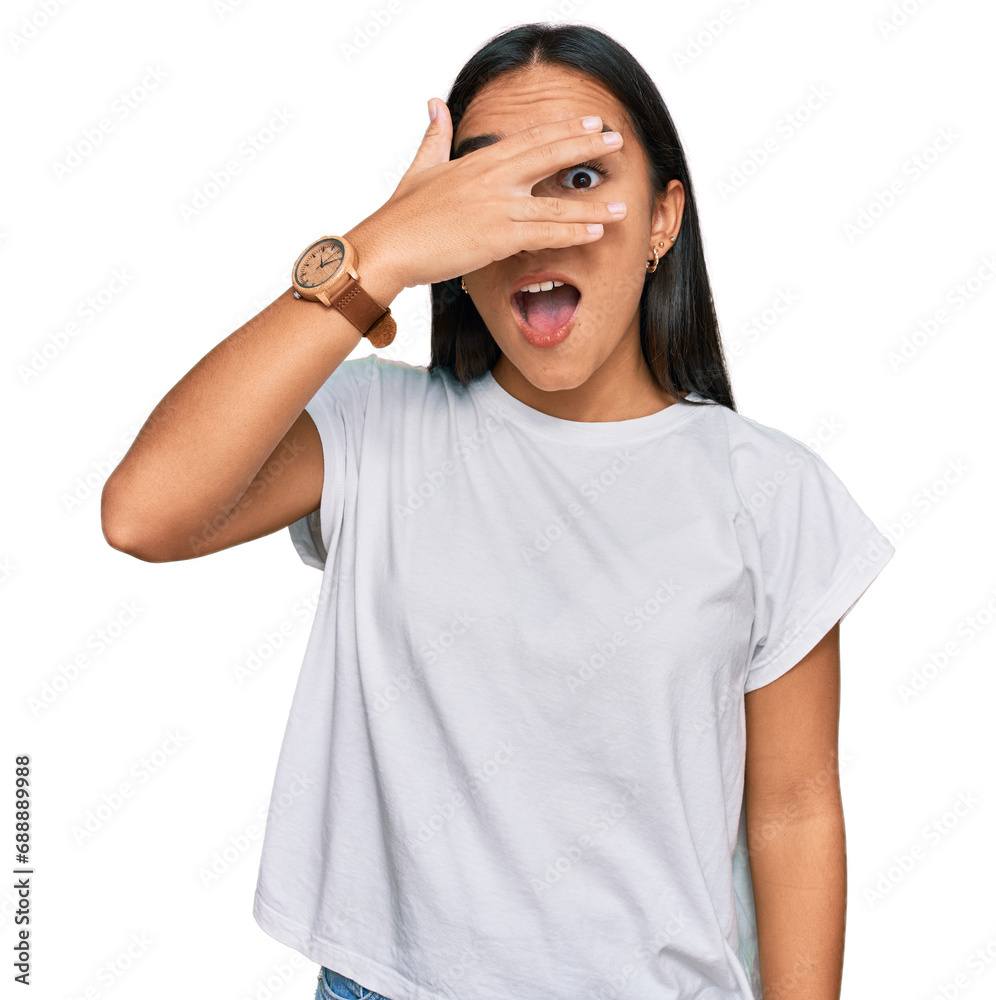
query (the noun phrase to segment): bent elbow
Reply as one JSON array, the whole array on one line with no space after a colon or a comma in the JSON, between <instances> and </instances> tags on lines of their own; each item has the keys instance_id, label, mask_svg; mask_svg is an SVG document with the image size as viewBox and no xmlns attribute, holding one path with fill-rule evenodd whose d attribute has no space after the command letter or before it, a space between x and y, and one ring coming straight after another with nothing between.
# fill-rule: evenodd
<instances>
[{"instance_id":1,"label":"bent elbow","mask_svg":"<svg viewBox=\"0 0 996 1000\"><path fill-rule=\"evenodd\" d=\"M102 534L107 544L116 550L146 562L155 563L168 561L158 550L151 545L149 540L137 526L139 520L128 514L119 490L112 488L113 476L104 485L101 493L100 508L100 521Z\"/></svg>"}]
</instances>

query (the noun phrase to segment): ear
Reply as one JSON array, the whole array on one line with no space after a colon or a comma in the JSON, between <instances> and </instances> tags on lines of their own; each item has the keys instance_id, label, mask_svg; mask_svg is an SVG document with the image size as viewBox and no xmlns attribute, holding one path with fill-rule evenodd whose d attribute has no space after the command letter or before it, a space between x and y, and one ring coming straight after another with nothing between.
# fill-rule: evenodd
<instances>
[{"instance_id":1,"label":"ear","mask_svg":"<svg viewBox=\"0 0 996 1000\"><path fill-rule=\"evenodd\" d=\"M667 191L656 199L652 214L652 229L650 234L653 247L663 242L665 246L658 248L662 257L673 245L671 237L677 238L681 223L685 200L684 187L678 179L672 179L668 185Z\"/></svg>"}]
</instances>

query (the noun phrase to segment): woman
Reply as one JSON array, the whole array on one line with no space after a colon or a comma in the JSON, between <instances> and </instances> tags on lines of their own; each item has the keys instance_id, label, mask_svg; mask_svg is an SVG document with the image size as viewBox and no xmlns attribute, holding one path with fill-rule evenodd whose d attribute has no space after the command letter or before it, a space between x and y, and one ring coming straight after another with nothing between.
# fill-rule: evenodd
<instances>
[{"instance_id":1,"label":"woman","mask_svg":"<svg viewBox=\"0 0 996 1000\"><path fill-rule=\"evenodd\" d=\"M316 998L581 1000L585 997L679 998L839 997L845 897L844 836L836 762L840 623L894 552L825 463L801 442L737 413L724 363L684 152L655 85L624 47L590 26L523 25L492 38L461 70L446 102L430 100L431 122L413 164L387 203L343 236L315 241L294 263L294 287L207 355L161 402L103 492L103 529L112 545L154 562L206 554L287 526L303 561L324 571L320 599L278 761L253 912L263 930L321 964ZM405 286L432 284L432 360L426 369L372 354L346 361L362 335L383 346L394 334L388 305Z\"/></svg>"}]
</instances>

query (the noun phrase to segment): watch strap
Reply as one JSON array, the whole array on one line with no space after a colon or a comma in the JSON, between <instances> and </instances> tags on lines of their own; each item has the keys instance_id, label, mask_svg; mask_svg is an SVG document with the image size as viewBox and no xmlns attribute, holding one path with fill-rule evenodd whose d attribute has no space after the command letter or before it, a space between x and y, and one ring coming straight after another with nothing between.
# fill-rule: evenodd
<instances>
[{"instance_id":1,"label":"watch strap","mask_svg":"<svg viewBox=\"0 0 996 1000\"><path fill-rule=\"evenodd\" d=\"M374 346L386 346L393 338L396 326L388 308L379 303L363 289L357 280L351 276L341 289L329 296L329 305L336 308L365 336L369 338ZM375 344L375 339L382 339L390 334L383 345Z\"/></svg>"}]
</instances>

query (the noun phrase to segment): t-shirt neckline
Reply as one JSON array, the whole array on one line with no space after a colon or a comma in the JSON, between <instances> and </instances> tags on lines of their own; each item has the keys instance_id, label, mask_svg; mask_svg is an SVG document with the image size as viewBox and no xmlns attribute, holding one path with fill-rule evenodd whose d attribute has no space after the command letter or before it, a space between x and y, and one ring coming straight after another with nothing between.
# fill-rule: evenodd
<instances>
[{"instance_id":1,"label":"t-shirt neckline","mask_svg":"<svg viewBox=\"0 0 996 1000\"><path fill-rule=\"evenodd\" d=\"M494 410L518 423L564 440L593 443L612 443L644 437L673 426L699 409L680 400L652 414L619 421L575 421L554 416L533 408L505 390L489 371L471 383L470 387ZM687 395L694 400L707 401L707 397L691 390Z\"/></svg>"}]
</instances>

